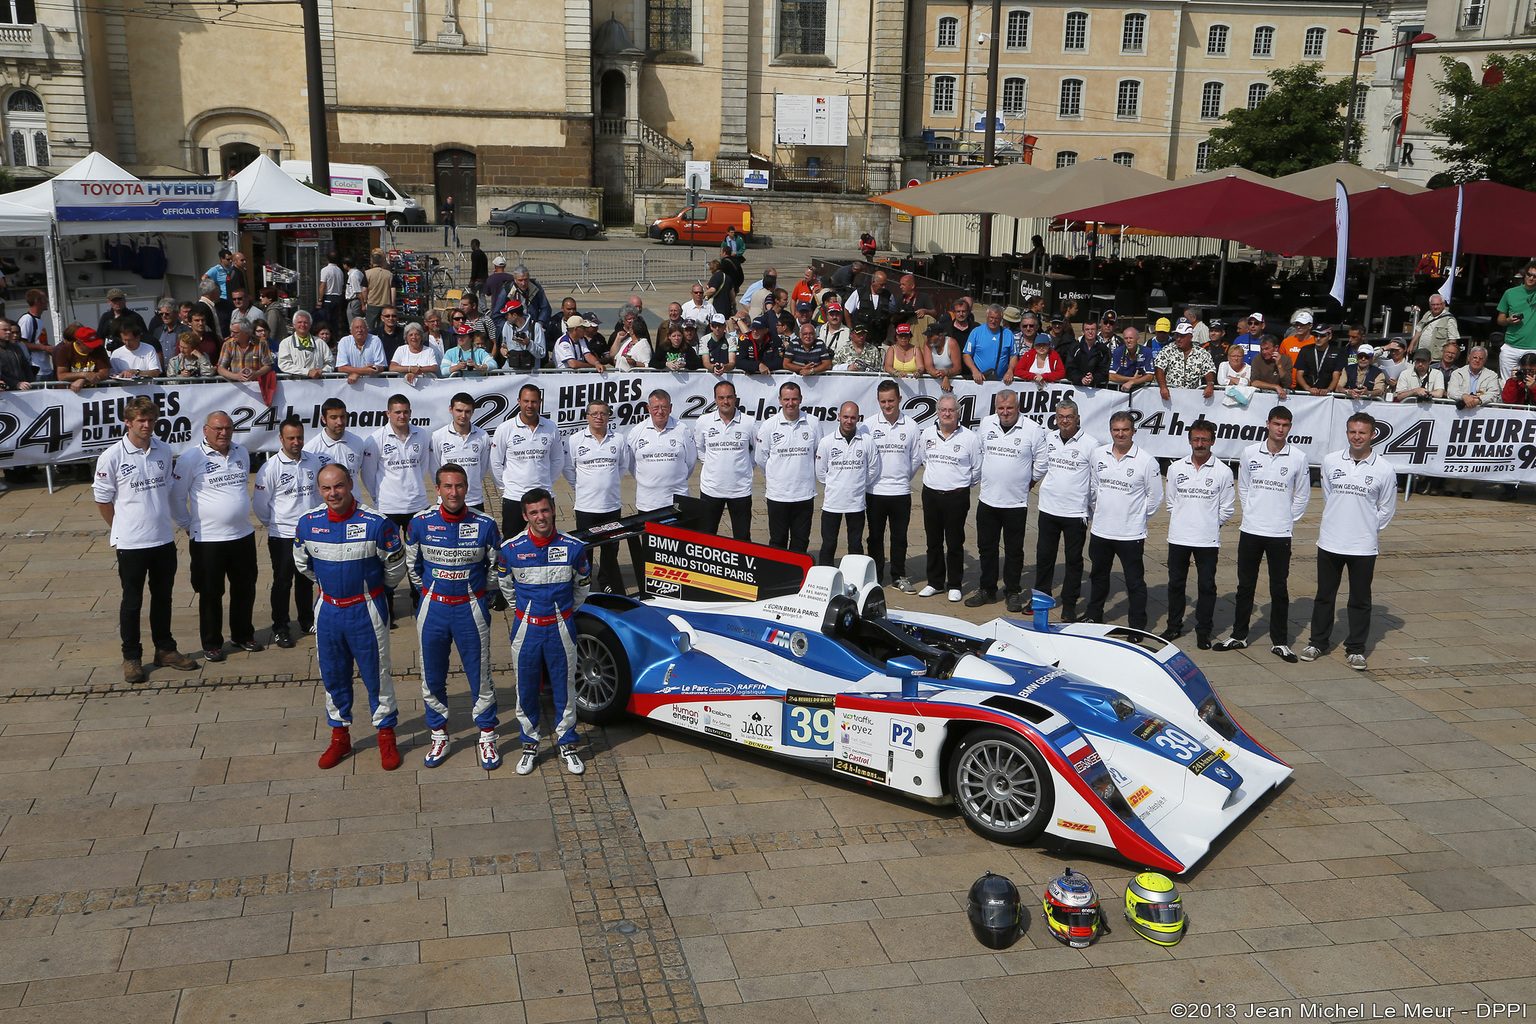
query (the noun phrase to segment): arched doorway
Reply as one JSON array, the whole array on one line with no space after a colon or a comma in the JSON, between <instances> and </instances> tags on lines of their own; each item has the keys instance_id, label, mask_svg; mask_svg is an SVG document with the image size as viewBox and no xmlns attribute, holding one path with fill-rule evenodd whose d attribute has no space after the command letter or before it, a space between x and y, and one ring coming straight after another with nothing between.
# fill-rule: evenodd
<instances>
[{"instance_id":1,"label":"arched doorway","mask_svg":"<svg viewBox=\"0 0 1536 1024\"><path fill-rule=\"evenodd\" d=\"M600 80L599 103L599 116L603 118L623 118L627 115L626 96L626 81L623 72L617 69L610 69L603 74Z\"/></svg>"},{"instance_id":2,"label":"arched doorway","mask_svg":"<svg viewBox=\"0 0 1536 1024\"><path fill-rule=\"evenodd\" d=\"M254 161L260 154L260 150L254 145L247 142L233 142L220 147L220 159L223 172L226 177L232 177Z\"/></svg>"},{"instance_id":3,"label":"arched doorway","mask_svg":"<svg viewBox=\"0 0 1536 1024\"><path fill-rule=\"evenodd\" d=\"M477 183L475 156L472 152L461 149L445 149L437 152L435 159L435 186L438 211L438 222L441 223L441 210L444 198L448 196L453 197L457 221L462 224L473 224L478 222L476 191Z\"/></svg>"}]
</instances>

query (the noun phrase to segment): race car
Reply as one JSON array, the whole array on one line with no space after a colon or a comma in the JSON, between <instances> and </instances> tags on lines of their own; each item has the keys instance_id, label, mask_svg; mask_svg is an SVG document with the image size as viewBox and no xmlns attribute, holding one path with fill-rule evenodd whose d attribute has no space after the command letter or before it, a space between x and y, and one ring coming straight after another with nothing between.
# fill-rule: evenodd
<instances>
[{"instance_id":1,"label":"race car","mask_svg":"<svg viewBox=\"0 0 1536 1024\"><path fill-rule=\"evenodd\" d=\"M1234 722L1199 669L1178 648L1151 634L1119 626L1048 624L1049 598L1038 594L1033 619L1001 618L979 625L944 616L889 609L869 556L847 555L838 566L813 567L805 556L650 522L635 525L637 576L646 584L643 598L594 593L577 613L578 670L572 697L583 720L603 724L627 713L934 803L954 802L972 830L993 841L1026 845L1044 834L1114 849L1135 864L1175 874L1190 870L1222 833L1292 772ZM626 531L617 523L602 528L612 538Z\"/></svg>"}]
</instances>

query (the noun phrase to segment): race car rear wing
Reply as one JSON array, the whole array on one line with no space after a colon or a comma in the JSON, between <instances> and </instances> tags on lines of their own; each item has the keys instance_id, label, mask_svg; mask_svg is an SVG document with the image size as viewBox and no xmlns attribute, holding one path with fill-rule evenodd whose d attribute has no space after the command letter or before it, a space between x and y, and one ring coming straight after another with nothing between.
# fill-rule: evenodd
<instances>
[{"instance_id":1,"label":"race car rear wing","mask_svg":"<svg viewBox=\"0 0 1536 1024\"><path fill-rule=\"evenodd\" d=\"M750 602L797 594L813 562L809 556L762 545L736 541L688 528L697 524L702 505L698 499L683 498L674 508L624 517L573 534L595 548L628 541L636 581L646 596L661 596L707 602L730 600Z\"/></svg>"}]
</instances>

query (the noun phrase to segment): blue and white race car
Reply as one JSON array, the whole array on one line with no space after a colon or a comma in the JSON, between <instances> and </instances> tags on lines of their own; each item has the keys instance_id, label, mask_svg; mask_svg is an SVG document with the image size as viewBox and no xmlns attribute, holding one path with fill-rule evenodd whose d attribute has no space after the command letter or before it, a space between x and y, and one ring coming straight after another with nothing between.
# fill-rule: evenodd
<instances>
[{"instance_id":1,"label":"blue and white race car","mask_svg":"<svg viewBox=\"0 0 1536 1024\"><path fill-rule=\"evenodd\" d=\"M953 800L972 829L991 840L1022 845L1044 834L1113 848L1138 865L1177 874L1191 869L1219 835L1292 771L1234 723L1198 667L1175 646L1145 632L1115 626L1046 624L1043 609L1032 620L1001 618L979 625L945 616L890 610L869 557L849 555L836 567L812 567L806 557L651 522L639 525L637 563L649 594L643 599L594 593L578 612L576 704L581 718L599 724L629 713L936 803Z\"/></svg>"}]
</instances>

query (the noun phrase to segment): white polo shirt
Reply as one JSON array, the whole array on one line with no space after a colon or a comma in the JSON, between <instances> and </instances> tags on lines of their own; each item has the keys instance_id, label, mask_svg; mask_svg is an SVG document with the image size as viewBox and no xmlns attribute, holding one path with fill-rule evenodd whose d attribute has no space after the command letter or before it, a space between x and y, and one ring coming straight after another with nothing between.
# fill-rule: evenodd
<instances>
[{"instance_id":1,"label":"white polo shirt","mask_svg":"<svg viewBox=\"0 0 1536 1024\"><path fill-rule=\"evenodd\" d=\"M140 550L172 543L175 537L171 509L171 485L173 481L174 457L169 446L152 437L147 448L141 451L125 437L108 448L98 457L93 488L94 501L101 504L114 504L114 516L110 534L110 546L123 550Z\"/></svg>"},{"instance_id":2,"label":"white polo shirt","mask_svg":"<svg viewBox=\"0 0 1536 1024\"><path fill-rule=\"evenodd\" d=\"M1240 461L1237 488L1243 510L1240 532L1262 537L1281 538L1292 536L1295 524L1305 512L1310 500L1310 477L1307 457L1300 449L1288 444L1277 454L1270 452L1264 440L1245 448Z\"/></svg>"},{"instance_id":3,"label":"white polo shirt","mask_svg":"<svg viewBox=\"0 0 1536 1024\"><path fill-rule=\"evenodd\" d=\"M1395 514L1397 500L1396 475L1393 467L1374 453L1362 460L1352 459L1347 449L1325 455L1321 467L1322 490L1325 501L1317 547L1337 555L1375 556L1379 551L1379 533L1389 525Z\"/></svg>"},{"instance_id":4,"label":"white polo shirt","mask_svg":"<svg viewBox=\"0 0 1536 1024\"><path fill-rule=\"evenodd\" d=\"M1223 462L1211 456L1202 467L1196 467L1190 456L1171 463L1167 475L1167 507L1170 513L1168 544L1206 548L1220 547L1219 532L1235 513L1235 490L1232 472Z\"/></svg>"},{"instance_id":5,"label":"white polo shirt","mask_svg":"<svg viewBox=\"0 0 1536 1024\"><path fill-rule=\"evenodd\" d=\"M531 427L524 423L519 414L499 425L493 436L491 472L504 497L519 503L526 492L535 488L552 489L554 481L563 469L564 449L558 430L547 417L540 416L535 426Z\"/></svg>"},{"instance_id":6,"label":"white polo shirt","mask_svg":"<svg viewBox=\"0 0 1536 1024\"><path fill-rule=\"evenodd\" d=\"M587 428L564 438L564 475L574 489L574 509L581 512L596 513L610 513L622 509L621 481L630 464L628 447L624 438L610 428L600 440Z\"/></svg>"},{"instance_id":7,"label":"white polo shirt","mask_svg":"<svg viewBox=\"0 0 1536 1024\"><path fill-rule=\"evenodd\" d=\"M983 419L978 432L983 449L980 502L994 508L1005 509L1026 508L1032 483L1045 477L1048 467L1049 450L1044 429L1033 421L1021 415L1010 429L1003 429L998 416L994 414Z\"/></svg>"},{"instance_id":8,"label":"white polo shirt","mask_svg":"<svg viewBox=\"0 0 1536 1024\"><path fill-rule=\"evenodd\" d=\"M841 430L823 437L817 445L815 468L817 478L823 485L823 511L837 514L863 512L866 507L866 494L879 477L881 458L877 444L869 432L859 427L851 440L844 437Z\"/></svg>"},{"instance_id":9,"label":"white polo shirt","mask_svg":"<svg viewBox=\"0 0 1536 1024\"><path fill-rule=\"evenodd\" d=\"M729 499L750 496L753 488L756 425L739 410L729 423L716 413L707 415L699 421L695 433L698 456L701 466L700 485L701 495L722 499Z\"/></svg>"},{"instance_id":10,"label":"white polo shirt","mask_svg":"<svg viewBox=\"0 0 1536 1024\"><path fill-rule=\"evenodd\" d=\"M957 426L954 432L947 437L940 435L939 426L936 421L924 429L921 436L921 459L925 467L924 486L932 490L947 491L973 487L981 479L982 457L982 446L978 435L963 426Z\"/></svg>"},{"instance_id":11,"label":"white polo shirt","mask_svg":"<svg viewBox=\"0 0 1536 1024\"><path fill-rule=\"evenodd\" d=\"M1037 500L1037 511L1058 517L1084 519L1089 515L1092 457L1101 445L1096 438L1080 429L1070 438L1063 438L1060 430L1047 432L1047 472L1040 484Z\"/></svg>"},{"instance_id":12,"label":"white polo shirt","mask_svg":"<svg viewBox=\"0 0 1536 1024\"><path fill-rule=\"evenodd\" d=\"M364 443L361 474L376 509L387 515L415 514L433 504L424 482L427 462L432 446L431 436L421 427L411 425L404 440L398 436L391 425L387 424L368 436Z\"/></svg>"},{"instance_id":13,"label":"white polo shirt","mask_svg":"<svg viewBox=\"0 0 1536 1024\"><path fill-rule=\"evenodd\" d=\"M470 505L484 504L483 481L491 466L493 444L490 435L480 427L471 424L468 435L461 435L451 422L432 433L430 450L426 465L428 487L434 487L437 470L443 465L453 463L462 466L469 476L465 502Z\"/></svg>"},{"instance_id":14,"label":"white polo shirt","mask_svg":"<svg viewBox=\"0 0 1536 1024\"><path fill-rule=\"evenodd\" d=\"M875 442L880 454L880 474L870 489L871 493L882 496L910 495L917 468L921 463L921 444L922 428L903 412L893 424L882 414L866 417L863 424Z\"/></svg>"},{"instance_id":15,"label":"white polo shirt","mask_svg":"<svg viewBox=\"0 0 1536 1024\"><path fill-rule=\"evenodd\" d=\"M334 463L344 466L355 478L360 471L364 440L349 431L344 431L340 440L332 440L327 432L323 430L304 444L304 450L314 454L319 458L322 467Z\"/></svg>"},{"instance_id":16,"label":"white polo shirt","mask_svg":"<svg viewBox=\"0 0 1536 1024\"><path fill-rule=\"evenodd\" d=\"M802 412L795 421L789 421L780 413L762 424L758 429L754 457L765 478L765 498L772 501L789 502L813 500L816 488L815 453L821 437L820 423Z\"/></svg>"},{"instance_id":17,"label":"white polo shirt","mask_svg":"<svg viewBox=\"0 0 1536 1024\"><path fill-rule=\"evenodd\" d=\"M215 542L241 539L255 532L250 517L252 507L249 495L250 457L240 444L231 444L228 455L222 455L203 442L176 458L171 493L171 515L177 526L187 531L191 540L199 542Z\"/></svg>"},{"instance_id":18,"label":"white polo shirt","mask_svg":"<svg viewBox=\"0 0 1536 1024\"><path fill-rule=\"evenodd\" d=\"M1141 540L1147 537L1147 522L1162 503L1163 487L1157 460L1134 444L1126 455L1117 459L1111 445L1104 445L1095 452L1092 460L1091 493L1092 535L1109 540Z\"/></svg>"},{"instance_id":19,"label":"white polo shirt","mask_svg":"<svg viewBox=\"0 0 1536 1024\"><path fill-rule=\"evenodd\" d=\"M125 344L110 352L109 359L113 375L130 370L137 372L148 370L158 373L162 371L160 352L158 347L142 338L135 350L130 351Z\"/></svg>"},{"instance_id":20,"label":"white polo shirt","mask_svg":"<svg viewBox=\"0 0 1536 1024\"><path fill-rule=\"evenodd\" d=\"M295 535L296 523L301 516L321 503L318 493L317 476L323 465L314 453L303 451L298 460L291 460L281 450L268 459L257 473L252 505L257 518L268 531L270 537L292 539Z\"/></svg>"},{"instance_id":21,"label":"white polo shirt","mask_svg":"<svg viewBox=\"0 0 1536 1024\"><path fill-rule=\"evenodd\" d=\"M650 510L673 505L675 495L688 493L690 476L697 461L697 453L691 429L670 416L664 429L658 430L649 418L632 428L625 439L629 452L629 470L636 480L636 510Z\"/></svg>"}]
</instances>

